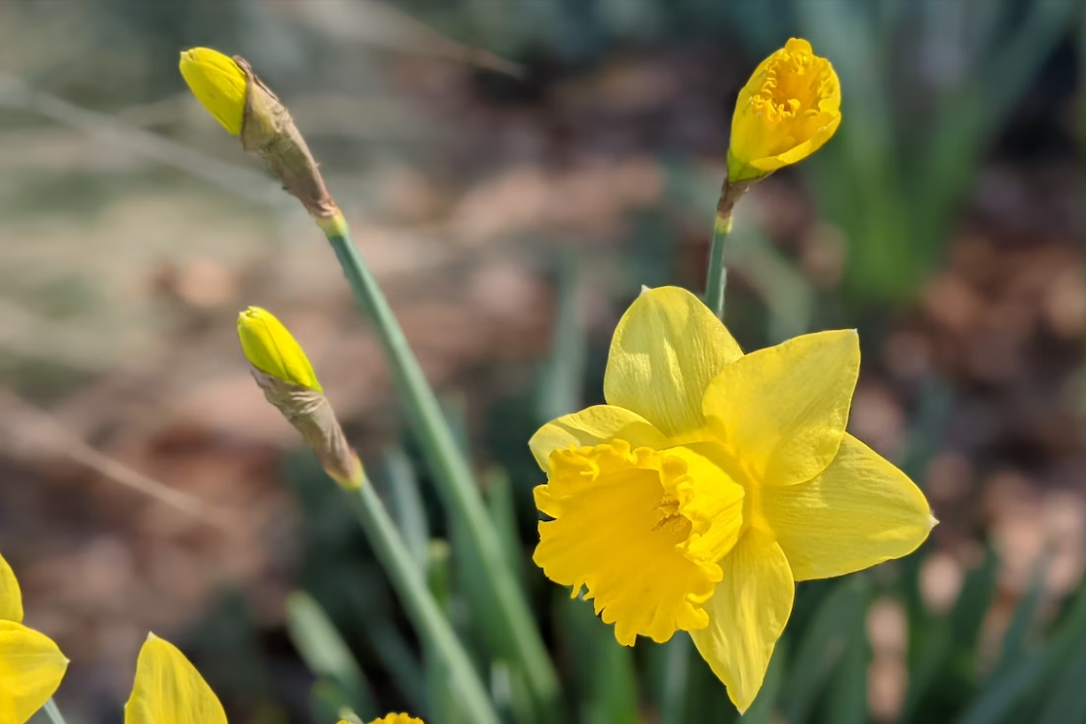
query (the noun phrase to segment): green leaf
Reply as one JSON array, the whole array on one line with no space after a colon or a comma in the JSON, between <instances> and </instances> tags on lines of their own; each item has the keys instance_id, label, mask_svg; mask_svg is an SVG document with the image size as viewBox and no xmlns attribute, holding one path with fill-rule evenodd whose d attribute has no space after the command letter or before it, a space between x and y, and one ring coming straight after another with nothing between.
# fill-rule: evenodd
<instances>
[{"instance_id":1,"label":"green leaf","mask_svg":"<svg viewBox=\"0 0 1086 724\"><path fill-rule=\"evenodd\" d=\"M659 724L684 724L688 707L688 688L692 658L695 654L693 643L689 636L684 634L677 634L659 650L663 652L660 670L657 676L659 682Z\"/></svg>"},{"instance_id":2,"label":"green leaf","mask_svg":"<svg viewBox=\"0 0 1086 724\"><path fill-rule=\"evenodd\" d=\"M1078 647L1071 659L1064 667L1054 690L1048 697L1048 702L1036 724L1065 724L1069 722L1086 722L1086 637L1081 637Z\"/></svg>"},{"instance_id":3,"label":"green leaf","mask_svg":"<svg viewBox=\"0 0 1086 724\"><path fill-rule=\"evenodd\" d=\"M856 622L863 620L868 604L868 585L864 576L858 575L843 579L826 595L808 626L792 657L790 670L781 693L780 707L789 722L805 722L819 694L824 688L854 633Z\"/></svg>"},{"instance_id":4,"label":"green leaf","mask_svg":"<svg viewBox=\"0 0 1086 724\"><path fill-rule=\"evenodd\" d=\"M863 724L867 721L868 699L867 681L868 665L868 646L866 635L864 617L856 617L853 623L853 630L838 665L836 673L829 686L829 698L827 704L827 720L836 724Z\"/></svg>"},{"instance_id":5,"label":"green leaf","mask_svg":"<svg viewBox=\"0 0 1086 724\"><path fill-rule=\"evenodd\" d=\"M419 570L424 571L427 564L427 545L429 538L429 529L417 476L410 460L401 447L397 446L389 449L385 452L384 460L387 471L391 496L391 511L406 545L414 559L418 562Z\"/></svg>"},{"instance_id":6,"label":"green leaf","mask_svg":"<svg viewBox=\"0 0 1086 724\"><path fill-rule=\"evenodd\" d=\"M348 646L323 609L308 593L296 591L288 596L286 607L286 623L288 633L297 650L315 676L333 681L345 698L351 709L366 716L376 715L377 711L369 684Z\"/></svg>"}]
</instances>

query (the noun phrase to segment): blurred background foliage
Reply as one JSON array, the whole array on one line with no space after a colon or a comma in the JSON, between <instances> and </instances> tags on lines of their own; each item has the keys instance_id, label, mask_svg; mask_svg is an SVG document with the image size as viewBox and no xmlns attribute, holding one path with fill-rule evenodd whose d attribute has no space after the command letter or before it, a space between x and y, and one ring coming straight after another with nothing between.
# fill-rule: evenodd
<instances>
[{"instance_id":1,"label":"blurred background foliage","mask_svg":"<svg viewBox=\"0 0 1086 724\"><path fill-rule=\"evenodd\" d=\"M834 62L843 83L845 121L834 140L801 167L775 175L743 200L729 245L728 323L747 350L813 329L859 327L865 358L850 429L904 467L925 490L942 523L918 554L845 579L799 584L794 616L748 722L1086 722L1086 419L1083 157L1086 140L1086 12L1076 0L402 0L7 0L0 12L0 545L24 582L29 623L53 636L74 662L57 697L70 722L120 722L139 644L150 628L183 646L239 722L333 721L344 704L365 715L403 707L437 724L461 722L443 671L418 645L380 568L329 480L252 385L233 336L235 312L251 303L273 309L298 335L435 593L472 650L502 712L515 723L533 721L517 671L488 656L488 617L473 594L475 574L402 427L382 360L328 252L304 215L189 97L175 68L179 49L202 44L247 57L293 111L475 463L498 531L530 597L562 678L569 722L685 724L736 720L724 691L684 637L624 650L585 604L546 581L530 561L536 517L530 488L541 481L525 442L544 420L598 401L610 330L641 285L681 284L700 291L735 93L759 59L797 34Z\"/></svg>"}]
</instances>

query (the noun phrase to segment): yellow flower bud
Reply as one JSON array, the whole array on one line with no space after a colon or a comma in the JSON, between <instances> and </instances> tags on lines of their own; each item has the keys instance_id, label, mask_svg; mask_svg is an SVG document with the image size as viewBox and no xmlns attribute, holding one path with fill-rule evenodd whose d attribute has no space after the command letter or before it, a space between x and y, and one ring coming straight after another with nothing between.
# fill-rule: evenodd
<instances>
[{"instance_id":1,"label":"yellow flower bud","mask_svg":"<svg viewBox=\"0 0 1086 724\"><path fill-rule=\"evenodd\" d=\"M195 96L210 113L235 137L241 134L247 99L248 77L233 59L215 50L201 47L182 52L179 67L181 73Z\"/></svg>"},{"instance_id":2,"label":"yellow flower bud","mask_svg":"<svg viewBox=\"0 0 1086 724\"><path fill-rule=\"evenodd\" d=\"M342 487L348 490L357 490L364 482L365 474L358 456L352 450L304 352L287 329L274 315L259 307L250 307L238 316L238 333L243 351L251 366L252 374L265 396L299 432L320 460L326 472Z\"/></svg>"},{"instance_id":3,"label":"yellow flower bud","mask_svg":"<svg viewBox=\"0 0 1086 724\"><path fill-rule=\"evenodd\" d=\"M733 183L759 178L782 167L799 162L819 149L835 132L841 120L840 106L841 94L838 77L828 60L814 54L810 42L792 37L783 48L773 53L760 64L739 94L733 117L728 162L729 181Z\"/></svg>"},{"instance_id":4,"label":"yellow flower bud","mask_svg":"<svg viewBox=\"0 0 1086 724\"><path fill-rule=\"evenodd\" d=\"M319 392L322 390L311 365L303 350L283 324L271 313L259 307L250 307L238 317L238 334L244 354L253 367L269 376Z\"/></svg>"}]
</instances>

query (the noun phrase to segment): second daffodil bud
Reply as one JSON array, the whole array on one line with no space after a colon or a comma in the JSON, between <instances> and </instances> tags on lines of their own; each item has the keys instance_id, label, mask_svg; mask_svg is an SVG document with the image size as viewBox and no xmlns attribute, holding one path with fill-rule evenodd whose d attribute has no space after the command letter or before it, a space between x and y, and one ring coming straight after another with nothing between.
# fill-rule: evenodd
<instances>
[{"instance_id":1,"label":"second daffodil bud","mask_svg":"<svg viewBox=\"0 0 1086 724\"><path fill-rule=\"evenodd\" d=\"M728 178L731 183L756 180L780 168L799 162L816 151L833 136L841 121L841 90L837 75L829 61L814 54L811 44L803 39L793 38L759 65L739 94L733 117L728 158Z\"/></svg>"},{"instance_id":2,"label":"second daffodil bud","mask_svg":"<svg viewBox=\"0 0 1086 724\"><path fill-rule=\"evenodd\" d=\"M195 48L182 53L179 66L181 74L195 96L210 114L216 118L231 135L237 136L241 134L247 99L248 79L238 64L232 59L214 50L206 48Z\"/></svg>"},{"instance_id":3,"label":"second daffodil bud","mask_svg":"<svg viewBox=\"0 0 1086 724\"><path fill-rule=\"evenodd\" d=\"M267 398L301 434L320 460L326 472L342 487L349 490L358 489L363 482L364 474L360 461L348 444L332 408L324 394L307 356L285 326L272 313L257 307L250 307L238 316L238 334L242 349L250 364L252 373Z\"/></svg>"},{"instance_id":4,"label":"second daffodil bud","mask_svg":"<svg viewBox=\"0 0 1086 724\"><path fill-rule=\"evenodd\" d=\"M286 108L253 72L249 64L239 56L229 57L210 48L194 48L181 53L180 71L195 96L214 117L232 134L240 137L244 150L259 153L268 168L283 184L285 190L299 199L313 218L326 219L338 215L338 208L327 190L314 158Z\"/></svg>"}]
</instances>

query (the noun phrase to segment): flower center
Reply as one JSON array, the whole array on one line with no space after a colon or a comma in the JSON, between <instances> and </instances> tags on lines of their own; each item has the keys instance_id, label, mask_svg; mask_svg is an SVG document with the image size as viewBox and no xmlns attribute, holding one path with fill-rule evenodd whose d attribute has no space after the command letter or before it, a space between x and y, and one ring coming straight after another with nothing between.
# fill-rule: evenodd
<instances>
[{"instance_id":1,"label":"flower center","mask_svg":"<svg viewBox=\"0 0 1086 724\"><path fill-rule=\"evenodd\" d=\"M817 115L820 111L819 102L832 96L835 90L835 79L827 60L815 56L806 42L793 39L767 61L762 82L757 93L750 99L756 111L772 122L778 122L799 117Z\"/></svg>"},{"instance_id":2,"label":"flower center","mask_svg":"<svg viewBox=\"0 0 1086 724\"><path fill-rule=\"evenodd\" d=\"M616 440L609 444L557 451L551 455L549 482L535 489L537 507L555 520L540 523L540 541L533 558L552 581L573 587L575 597L583 585L605 623L614 623L616 637L623 645L632 645L640 633L663 643L678 630L704 629L709 617L702 609L722 575L716 559L704 560L697 542L705 533L694 533L694 524L682 511L693 504L687 464L680 458L646 448L632 450L626 441Z\"/></svg>"},{"instance_id":3,"label":"flower center","mask_svg":"<svg viewBox=\"0 0 1086 724\"><path fill-rule=\"evenodd\" d=\"M688 535L691 522L680 513L678 499L672 495L666 493L655 506L657 521L652 530L655 531L662 530L668 533L684 533Z\"/></svg>"}]
</instances>

